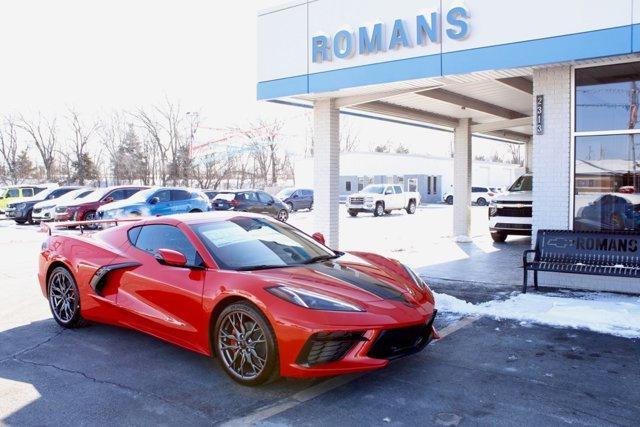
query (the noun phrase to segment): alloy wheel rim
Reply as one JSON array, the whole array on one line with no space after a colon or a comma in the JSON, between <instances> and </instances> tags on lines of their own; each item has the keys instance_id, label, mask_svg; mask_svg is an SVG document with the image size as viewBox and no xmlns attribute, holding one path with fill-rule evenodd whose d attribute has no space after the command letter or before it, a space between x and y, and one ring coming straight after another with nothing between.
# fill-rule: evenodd
<instances>
[{"instance_id":1,"label":"alloy wheel rim","mask_svg":"<svg viewBox=\"0 0 640 427\"><path fill-rule=\"evenodd\" d=\"M221 324L218 334L218 347L224 364L233 375L243 380L252 380L258 377L265 369L268 355L265 333L256 320L245 312L235 311L225 316Z\"/></svg>"},{"instance_id":2,"label":"alloy wheel rim","mask_svg":"<svg viewBox=\"0 0 640 427\"><path fill-rule=\"evenodd\" d=\"M51 308L57 319L64 323L70 322L73 318L78 308L76 291L69 277L62 272L56 272L51 278L49 290Z\"/></svg>"},{"instance_id":3,"label":"alloy wheel rim","mask_svg":"<svg viewBox=\"0 0 640 427\"><path fill-rule=\"evenodd\" d=\"M280 211L278 219L279 219L279 220L284 222L286 219L287 215L285 211Z\"/></svg>"}]
</instances>

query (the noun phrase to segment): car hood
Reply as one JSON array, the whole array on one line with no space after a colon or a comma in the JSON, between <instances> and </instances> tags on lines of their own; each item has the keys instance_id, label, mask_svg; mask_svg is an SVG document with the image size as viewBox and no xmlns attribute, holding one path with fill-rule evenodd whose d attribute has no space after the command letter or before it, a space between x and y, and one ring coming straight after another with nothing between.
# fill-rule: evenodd
<instances>
[{"instance_id":1,"label":"car hood","mask_svg":"<svg viewBox=\"0 0 640 427\"><path fill-rule=\"evenodd\" d=\"M374 264L354 255L346 254L339 259L302 266L256 271L252 273L261 277L265 281L276 285L280 284L293 286L338 298L345 298L351 301L364 303L387 300L393 300L401 302L409 302L421 299L420 291L398 276Z\"/></svg>"},{"instance_id":2,"label":"car hood","mask_svg":"<svg viewBox=\"0 0 640 427\"><path fill-rule=\"evenodd\" d=\"M356 197L373 196L381 196L383 195L379 193L369 192L359 192L357 193L351 194L347 197Z\"/></svg>"},{"instance_id":3,"label":"car hood","mask_svg":"<svg viewBox=\"0 0 640 427\"><path fill-rule=\"evenodd\" d=\"M533 198L533 195L531 191L519 191L517 192L511 192L503 193L496 195L493 199L493 201L498 202L506 201L517 202L532 202Z\"/></svg>"},{"instance_id":4,"label":"car hood","mask_svg":"<svg viewBox=\"0 0 640 427\"><path fill-rule=\"evenodd\" d=\"M37 209L48 209L53 208L57 206L56 200L46 200L35 203L33 207Z\"/></svg>"}]
</instances>

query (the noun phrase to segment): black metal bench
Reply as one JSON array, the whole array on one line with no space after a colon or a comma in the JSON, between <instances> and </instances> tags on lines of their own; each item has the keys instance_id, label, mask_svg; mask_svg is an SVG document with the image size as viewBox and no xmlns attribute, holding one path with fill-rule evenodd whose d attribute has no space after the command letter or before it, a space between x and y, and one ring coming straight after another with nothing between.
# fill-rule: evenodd
<instances>
[{"instance_id":1,"label":"black metal bench","mask_svg":"<svg viewBox=\"0 0 640 427\"><path fill-rule=\"evenodd\" d=\"M636 232L600 232L557 230L538 230L535 249L527 250L523 253L523 293L527 292L528 278L528 271L534 271L534 288L538 290L538 272L549 272L608 276L631 278L640 278L640 234ZM532 260L530 254L534 254Z\"/></svg>"}]
</instances>

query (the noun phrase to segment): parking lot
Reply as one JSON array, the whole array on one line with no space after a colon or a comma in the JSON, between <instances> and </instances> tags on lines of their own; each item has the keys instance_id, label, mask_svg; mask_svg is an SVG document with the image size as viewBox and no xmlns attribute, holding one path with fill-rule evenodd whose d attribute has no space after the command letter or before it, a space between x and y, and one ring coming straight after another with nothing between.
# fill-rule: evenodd
<instances>
[{"instance_id":1,"label":"parking lot","mask_svg":"<svg viewBox=\"0 0 640 427\"><path fill-rule=\"evenodd\" d=\"M0 221L0 241L4 256L0 258L0 288L4 291L0 314L0 422L10 425L50 425L66 423L90 425L184 425L257 423L267 425L415 425L502 424L547 425L568 424L591 425L634 425L640 416L640 341L581 329L441 311L436 324L444 338L428 346L422 353L392 363L387 369L369 374L308 381L283 379L259 388L244 388L230 380L215 361L133 331L95 324L80 330L62 330L54 323L36 281L36 259L44 234L35 226L16 226L8 221ZM528 239L514 239L509 247L493 246L486 232L486 208L473 208L472 228L473 244L465 246L451 243L451 207L436 205L420 208L414 217L400 213L381 218L341 216L341 249L362 249L395 257L421 270L436 292L476 304L510 297L518 290L512 279L491 278L491 260L505 263L530 243ZM313 231L313 212L299 212L292 214L290 222L308 232Z\"/></svg>"}]
</instances>

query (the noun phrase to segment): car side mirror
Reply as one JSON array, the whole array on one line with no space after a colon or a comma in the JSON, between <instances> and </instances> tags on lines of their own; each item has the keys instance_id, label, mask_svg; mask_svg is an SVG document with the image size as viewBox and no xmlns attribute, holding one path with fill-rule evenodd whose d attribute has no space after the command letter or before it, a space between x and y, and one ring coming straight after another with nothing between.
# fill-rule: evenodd
<instances>
[{"instance_id":1,"label":"car side mirror","mask_svg":"<svg viewBox=\"0 0 640 427\"><path fill-rule=\"evenodd\" d=\"M323 245L327 244L326 243L325 238L323 234L319 232L317 232L312 235L312 238L319 243Z\"/></svg>"},{"instance_id":2,"label":"car side mirror","mask_svg":"<svg viewBox=\"0 0 640 427\"><path fill-rule=\"evenodd\" d=\"M112 197L108 197L104 199L104 203L110 203L114 201L114 198Z\"/></svg>"},{"instance_id":3,"label":"car side mirror","mask_svg":"<svg viewBox=\"0 0 640 427\"><path fill-rule=\"evenodd\" d=\"M390 190L386 190L388 191L385 191L385 195L390 195L394 193Z\"/></svg>"},{"instance_id":4,"label":"car side mirror","mask_svg":"<svg viewBox=\"0 0 640 427\"><path fill-rule=\"evenodd\" d=\"M299 198L299 195L297 194L295 194L291 197L294 198Z\"/></svg>"},{"instance_id":5,"label":"car side mirror","mask_svg":"<svg viewBox=\"0 0 640 427\"><path fill-rule=\"evenodd\" d=\"M186 266L187 262L185 255L177 251L172 250L168 249L158 249L156 257L159 263L165 265L178 267L182 267Z\"/></svg>"},{"instance_id":6,"label":"car side mirror","mask_svg":"<svg viewBox=\"0 0 640 427\"><path fill-rule=\"evenodd\" d=\"M158 197L152 197L149 201L149 203L153 205L157 204L160 200Z\"/></svg>"}]
</instances>

